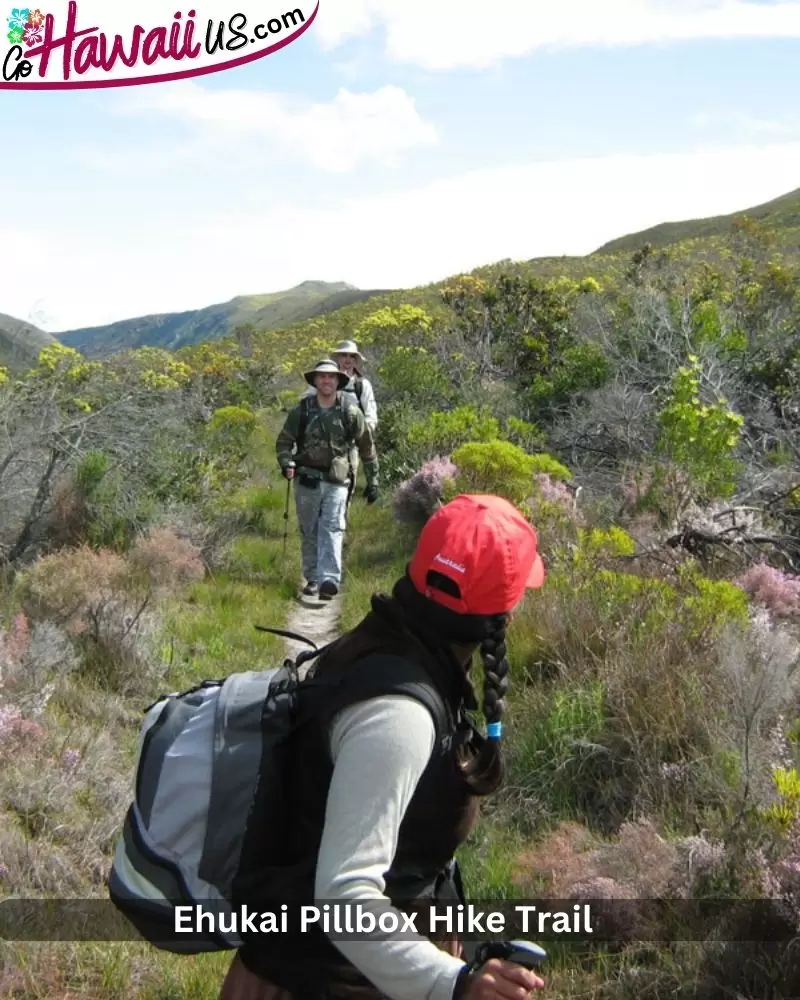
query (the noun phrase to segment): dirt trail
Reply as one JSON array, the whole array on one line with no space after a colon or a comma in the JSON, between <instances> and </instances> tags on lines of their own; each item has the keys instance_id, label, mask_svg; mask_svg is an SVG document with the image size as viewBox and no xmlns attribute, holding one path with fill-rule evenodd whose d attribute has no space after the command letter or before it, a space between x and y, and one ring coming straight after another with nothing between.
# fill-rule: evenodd
<instances>
[{"instance_id":1,"label":"dirt trail","mask_svg":"<svg viewBox=\"0 0 800 1000\"><path fill-rule=\"evenodd\" d=\"M303 635L312 640L320 647L335 638L338 633L338 626L340 611L340 594L331 600L323 601L316 597L308 597L300 593L293 606L285 626L287 630ZM286 638L286 655L294 659L299 652L310 649L309 645Z\"/></svg>"}]
</instances>

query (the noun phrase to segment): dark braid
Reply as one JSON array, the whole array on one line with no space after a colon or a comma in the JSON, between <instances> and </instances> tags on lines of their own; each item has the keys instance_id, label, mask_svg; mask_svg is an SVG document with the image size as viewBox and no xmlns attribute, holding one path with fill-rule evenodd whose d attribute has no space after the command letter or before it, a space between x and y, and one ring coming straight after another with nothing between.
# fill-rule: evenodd
<instances>
[{"instance_id":1,"label":"dark braid","mask_svg":"<svg viewBox=\"0 0 800 1000\"><path fill-rule=\"evenodd\" d=\"M487 723L499 723L506 708L505 697L509 687L508 674L509 666L506 654L505 631L508 619L506 615L498 615L492 623L493 631L481 644L480 651L484 670L483 711Z\"/></svg>"},{"instance_id":2,"label":"dark braid","mask_svg":"<svg viewBox=\"0 0 800 1000\"><path fill-rule=\"evenodd\" d=\"M509 684L508 678L509 664L507 659L506 636L507 615L497 615L490 620L488 633L481 643L480 650L484 673L483 698L483 713L488 725L500 724L506 707L505 699ZM473 793L481 796L490 794L498 789L505 779L506 768L499 738L487 738L480 743L477 754L463 764L463 773Z\"/></svg>"}]
</instances>

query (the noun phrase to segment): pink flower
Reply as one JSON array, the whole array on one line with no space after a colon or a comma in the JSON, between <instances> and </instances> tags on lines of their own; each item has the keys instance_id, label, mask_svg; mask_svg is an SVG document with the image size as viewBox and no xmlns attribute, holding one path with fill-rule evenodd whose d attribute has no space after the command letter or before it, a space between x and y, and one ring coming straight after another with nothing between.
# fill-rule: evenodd
<instances>
[{"instance_id":1,"label":"pink flower","mask_svg":"<svg viewBox=\"0 0 800 1000\"><path fill-rule=\"evenodd\" d=\"M800 613L800 576L785 573L765 563L761 562L748 570L734 582L747 593L753 601L763 606L777 617L788 617Z\"/></svg>"}]
</instances>

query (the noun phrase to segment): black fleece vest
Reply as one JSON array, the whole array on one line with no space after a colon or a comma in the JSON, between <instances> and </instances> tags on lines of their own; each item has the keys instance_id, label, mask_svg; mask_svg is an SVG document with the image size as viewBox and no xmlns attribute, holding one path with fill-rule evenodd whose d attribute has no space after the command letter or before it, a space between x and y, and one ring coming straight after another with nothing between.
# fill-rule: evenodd
<instances>
[{"instance_id":1,"label":"black fleece vest","mask_svg":"<svg viewBox=\"0 0 800 1000\"><path fill-rule=\"evenodd\" d=\"M385 893L397 908L410 912L422 910L415 927L422 933L428 933L424 917L432 900L459 901L458 888L453 879L452 864L454 853L467 837L476 819L477 803L458 766L457 755L482 739L465 718L463 670L451 659L427 652L414 643L406 643L394 636L386 639L385 652L413 656L427 671L453 714L452 729L438 742L413 795L400 829L395 857L385 876ZM340 705L334 704L296 735L285 762L288 813L292 818L278 851L269 851L282 860L279 868L262 869L272 885L282 886L285 902L313 905L316 861L324 823L325 805L333 768L328 749L329 725ZM367 981L353 968L317 926L305 934L256 935L246 939L240 954L245 965L258 976L305 998L323 997L331 982L368 987ZM251 891L257 893L257 877L251 883ZM249 864L258 866L255 854Z\"/></svg>"}]
</instances>

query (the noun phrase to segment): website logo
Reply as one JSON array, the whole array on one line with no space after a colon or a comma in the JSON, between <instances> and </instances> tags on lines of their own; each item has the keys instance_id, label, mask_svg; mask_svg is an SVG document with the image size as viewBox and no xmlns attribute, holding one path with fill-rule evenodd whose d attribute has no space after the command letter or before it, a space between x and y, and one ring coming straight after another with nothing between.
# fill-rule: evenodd
<instances>
[{"instance_id":1,"label":"website logo","mask_svg":"<svg viewBox=\"0 0 800 1000\"><path fill-rule=\"evenodd\" d=\"M178 80L223 71L260 59L289 45L309 28L316 16L320 2L298 5L280 0L237 0L243 7L250 3L257 13L231 9L219 0L204 0L215 9L203 11L199 0L183 12L167 0L150 0L136 5L136 14L118 9L127 5L108 4L105 0L49 1L47 8L13 7L5 19L5 33L0 19L0 89L77 89L129 86Z\"/></svg>"}]
</instances>

